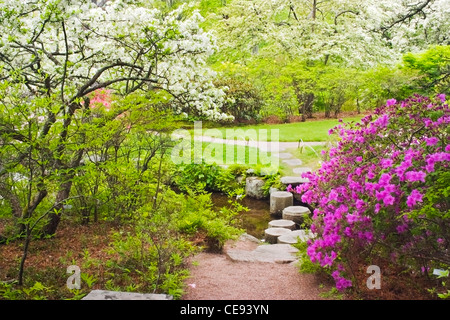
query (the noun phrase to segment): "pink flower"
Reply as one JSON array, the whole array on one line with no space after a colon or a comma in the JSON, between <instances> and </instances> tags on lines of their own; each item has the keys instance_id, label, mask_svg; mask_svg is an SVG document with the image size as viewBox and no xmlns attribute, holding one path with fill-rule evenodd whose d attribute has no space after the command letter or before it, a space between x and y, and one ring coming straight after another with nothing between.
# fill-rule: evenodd
<instances>
[{"instance_id":1,"label":"pink flower","mask_svg":"<svg viewBox=\"0 0 450 320\"><path fill-rule=\"evenodd\" d=\"M381 161L381 165L383 169L386 169L392 167L393 163L394 162L390 159L382 159Z\"/></svg>"},{"instance_id":2,"label":"pink flower","mask_svg":"<svg viewBox=\"0 0 450 320\"><path fill-rule=\"evenodd\" d=\"M428 146L432 146L436 145L439 141L439 139L435 137L430 137L432 138L424 138L425 142L426 140L426 145Z\"/></svg>"},{"instance_id":3,"label":"pink flower","mask_svg":"<svg viewBox=\"0 0 450 320\"><path fill-rule=\"evenodd\" d=\"M389 123L389 116L386 114L384 114L384 115L380 117L372 123L375 125L381 128L386 128Z\"/></svg>"},{"instance_id":4,"label":"pink flower","mask_svg":"<svg viewBox=\"0 0 450 320\"><path fill-rule=\"evenodd\" d=\"M396 99L389 99L388 101L387 99L386 106L388 106L388 107L396 104L397 103Z\"/></svg>"},{"instance_id":5,"label":"pink flower","mask_svg":"<svg viewBox=\"0 0 450 320\"><path fill-rule=\"evenodd\" d=\"M414 189L408 197L407 200L407 205L409 208L413 208L417 203L417 202L421 202L423 201L422 197L423 198L422 194L416 189Z\"/></svg>"},{"instance_id":6,"label":"pink flower","mask_svg":"<svg viewBox=\"0 0 450 320\"><path fill-rule=\"evenodd\" d=\"M335 190L331 190L328 197L328 201L338 201L338 194Z\"/></svg>"},{"instance_id":7,"label":"pink flower","mask_svg":"<svg viewBox=\"0 0 450 320\"><path fill-rule=\"evenodd\" d=\"M390 174L386 173L382 174L379 180L379 184L381 185L385 185L389 184L391 179L392 179L392 176Z\"/></svg>"},{"instance_id":8,"label":"pink flower","mask_svg":"<svg viewBox=\"0 0 450 320\"><path fill-rule=\"evenodd\" d=\"M408 225L406 224L400 224L402 225L398 225L396 228L396 229L399 234L403 233L408 229Z\"/></svg>"},{"instance_id":9,"label":"pink flower","mask_svg":"<svg viewBox=\"0 0 450 320\"><path fill-rule=\"evenodd\" d=\"M446 95L444 94L440 94L436 96L442 101L440 102L444 103L446 100Z\"/></svg>"},{"instance_id":10,"label":"pink flower","mask_svg":"<svg viewBox=\"0 0 450 320\"><path fill-rule=\"evenodd\" d=\"M406 180L411 182L420 181L425 182L425 179L427 175L425 172L421 171L410 171L405 173Z\"/></svg>"}]
</instances>

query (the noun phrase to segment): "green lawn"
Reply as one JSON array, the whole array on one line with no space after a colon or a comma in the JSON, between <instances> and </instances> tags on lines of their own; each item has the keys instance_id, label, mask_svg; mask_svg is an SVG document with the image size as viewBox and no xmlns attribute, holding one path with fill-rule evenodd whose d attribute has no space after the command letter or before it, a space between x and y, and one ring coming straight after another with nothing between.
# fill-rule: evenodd
<instances>
[{"instance_id":1,"label":"green lawn","mask_svg":"<svg viewBox=\"0 0 450 320\"><path fill-rule=\"evenodd\" d=\"M207 163L212 163L229 165L238 164L247 165L250 167L257 165L264 167L271 165L272 161L270 152L261 151L257 148L245 146L235 145L234 146L217 143L207 142L203 142L202 146L203 158Z\"/></svg>"},{"instance_id":2,"label":"green lawn","mask_svg":"<svg viewBox=\"0 0 450 320\"><path fill-rule=\"evenodd\" d=\"M264 124L244 126L224 127L219 127L211 129L203 128L203 135L214 135L214 131L218 133L218 129L223 138L227 137L226 131L230 130L232 134L234 130L241 129L246 133L250 135L255 135L256 133L257 140L265 140L263 136L264 132L259 130L267 130L266 133L268 141L272 141L276 137L272 135L273 131L278 129L279 139L280 142L296 142L300 140L313 142L324 141L328 141L328 131L340 123L337 119L328 119L324 120L311 121L282 124ZM359 121L363 116L357 117L343 118L343 122ZM253 129L256 131L248 131Z\"/></svg>"}]
</instances>

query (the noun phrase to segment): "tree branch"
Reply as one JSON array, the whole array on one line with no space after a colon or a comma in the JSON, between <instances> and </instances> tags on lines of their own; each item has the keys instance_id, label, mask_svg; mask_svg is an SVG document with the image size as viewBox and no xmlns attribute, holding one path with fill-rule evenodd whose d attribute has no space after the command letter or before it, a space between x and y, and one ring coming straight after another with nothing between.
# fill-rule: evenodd
<instances>
[{"instance_id":1,"label":"tree branch","mask_svg":"<svg viewBox=\"0 0 450 320\"><path fill-rule=\"evenodd\" d=\"M407 13L403 15L399 15L396 19L386 26L381 26L380 29L382 32L384 34L393 27L398 24L401 24L407 20L412 18L416 15L421 13L425 13L422 11L435 0L425 0L424 2L413 8Z\"/></svg>"}]
</instances>

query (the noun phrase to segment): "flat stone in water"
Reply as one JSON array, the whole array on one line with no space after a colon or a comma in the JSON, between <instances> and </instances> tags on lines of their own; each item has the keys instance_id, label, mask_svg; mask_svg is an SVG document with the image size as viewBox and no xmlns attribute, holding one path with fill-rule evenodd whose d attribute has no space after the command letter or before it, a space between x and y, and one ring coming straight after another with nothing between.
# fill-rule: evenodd
<instances>
[{"instance_id":1,"label":"flat stone in water","mask_svg":"<svg viewBox=\"0 0 450 320\"><path fill-rule=\"evenodd\" d=\"M305 216L311 213L310 212L309 208L302 206L289 206L282 210L282 218L287 220L291 220L297 224L301 224L303 222L304 216Z\"/></svg>"},{"instance_id":2,"label":"flat stone in water","mask_svg":"<svg viewBox=\"0 0 450 320\"><path fill-rule=\"evenodd\" d=\"M312 172L312 169L307 167L297 167L297 168L292 169L293 173L301 175L302 174L308 172Z\"/></svg>"},{"instance_id":3,"label":"flat stone in water","mask_svg":"<svg viewBox=\"0 0 450 320\"><path fill-rule=\"evenodd\" d=\"M300 177L298 176L286 176L280 178L281 183L282 183L286 185L290 185L288 184L295 186L300 184L309 182L309 179Z\"/></svg>"},{"instance_id":4,"label":"flat stone in water","mask_svg":"<svg viewBox=\"0 0 450 320\"><path fill-rule=\"evenodd\" d=\"M280 244L295 244L300 240L301 242L305 242L313 237L311 233L307 234L305 230L295 230L291 232L291 233L283 235L279 237L278 236L277 242Z\"/></svg>"},{"instance_id":5,"label":"flat stone in water","mask_svg":"<svg viewBox=\"0 0 450 320\"><path fill-rule=\"evenodd\" d=\"M273 243L271 244L277 243L277 238L282 235L293 232L292 231L292 230L286 228L278 227L272 227L265 230L265 241L268 243Z\"/></svg>"},{"instance_id":6,"label":"flat stone in water","mask_svg":"<svg viewBox=\"0 0 450 320\"><path fill-rule=\"evenodd\" d=\"M278 220L273 220L269 222L269 228L285 228L290 230L294 230L295 229L295 225L294 221L290 220L282 219L276 219Z\"/></svg>"},{"instance_id":7,"label":"flat stone in water","mask_svg":"<svg viewBox=\"0 0 450 320\"><path fill-rule=\"evenodd\" d=\"M293 195L291 192L283 191L277 191L270 193L270 213L274 215L280 215L282 214L282 210L287 207L293 205Z\"/></svg>"}]
</instances>

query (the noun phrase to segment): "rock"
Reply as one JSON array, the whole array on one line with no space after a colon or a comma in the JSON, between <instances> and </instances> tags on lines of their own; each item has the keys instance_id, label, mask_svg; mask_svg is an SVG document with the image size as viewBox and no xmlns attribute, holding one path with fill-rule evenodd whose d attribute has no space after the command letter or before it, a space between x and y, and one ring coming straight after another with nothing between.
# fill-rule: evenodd
<instances>
[{"instance_id":1,"label":"rock","mask_svg":"<svg viewBox=\"0 0 450 320\"><path fill-rule=\"evenodd\" d=\"M285 228L290 230L294 230L295 229L295 225L294 221L290 220L280 219L276 219L278 220L273 220L269 222L269 228Z\"/></svg>"},{"instance_id":2,"label":"rock","mask_svg":"<svg viewBox=\"0 0 450 320\"><path fill-rule=\"evenodd\" d=\"M294 187L300 184L307 183L309 182L309 179L300 177L298 176L286 176L280 178L281 183L285 184L286 185L292 185L292 187Z\"/></svg>"},{"instance_id":3,"label":"rock","mask_svg":"<svg viewBox=\"0 0 450 320\"><path fill-rule=\"evenodd\" d=\"M288 207L293 205L293 195L291 192L283 191L275 191L277 192L272 192L270 195L270 213L274 215L281 215L284 208Z\"/></svg>"},{"instance_id":4,"label":"rock","mask_svg":"<svg viewBox=\"0 0 450 320\"><path fill-rule=\"evenodd\" d=\"M303 162L299 159L286 159L281 162L285 163L290 166L299 166L303 164Z\"/></svg>"},{"instance_id":5,"label":"rock","mask_svg":"<svg viewBox=\"0 0 450 320\"><path fill-rule=\"evenodd\" d=\"M239 239L244 241L246 240L259 244L262 242L257 238L249 234L245 233L243 233L240 237Z\"/></svg>"},{"instance_id":6,"label":"rock","mask_svg":"<svg viewBox=\"0 0 450 320\"><path fill-rule=\"evenodd\" d=\"M310 239L314 237L312 235L310 232L308 233L304 230L295 230L288 234L282 235L277 239L277 243L282 244L295 244L300 240L301 242L305 242Z\"/></svg>"},{"instance_id":7,"label":"rock","mask_svg":"<svg viewBox=\"0 0 450 320\"><path fill-rule=\"evenodd\" d=\"M246 194L247 196L253 198L258 199L262 199L266 198L262 189L263 185L264 186L265 182L262 178L256 177L250 177L246 178L246 188L245 186Z\"/></svg>"},{"instance_id":8,"label":"rock","mask_svg":"<svg viewBox=\"0 0 450 320\"><path fill-rule=\"evenodd\" d=\"M279 263L290 263L297 260L295 254L299 250L288 244L273 244L271 245L259 245L256 249L252 251L240 250L228 250L226 254L232 261L247 262L256 262Z\"/></svg>"},{"instance_id":9,"label":"rock","mask_svg":"<svg viewBox=\"0 0 450 320\"><path fill-rule=\"evenodd\" d=\"M276 156L281 159L288 159L293 157L294 156L290 153L279 153L274 156Z\"/></svg>"},{"instance_id":10,"label":"rock","mask_svg":"<svg viewBox=\"0 0 450 320\"><path fill-rule=\"evenodd\" d=\"M279 236L287 234L292 232L292 230L286 228L278 227L272 227L265 230L265 236L264 238L267 243L269 243L273 244L277 243L277 239Z\"/></svg>"},{"instance_id":11,"label":"rock","mask_svg":"<svg viewBox=\"0 0 450 320\"><path fill-rule=\"evenodd\" d=\"M301 174L308 172L312 172L312 169L308 167L299 167L292 169L293 173L298 174L301 176Z\"/></svg>"},{"instance_id":12,"label":"rock","mask_svg":"<svg viewBox=\"0 0 450 320\"><path fill-rule=\"evenodd\" d=\"M82 298L82 300L173 300L173 297L171 295L161 294L148 294L129 292L108 291L104 290L92 290L89 294Z\"/></svg>"},{"instance_id":13,"label":"rock","mask_svg":"<svg viewBox=\"0 0 450 320\"><path fill-rule=\"evenodd\" d=\"M239 185L240 184L244 181L244 176L242 175L240 175L236 177L236 181Z\"/></svg>"},{"instance_id":14,"label":"rock","mask_svg":"<svg viewBox=\"0 0 450 320\"><path fill-rule=\"evenodd\" d=\"M304 217L305 215L309 215L310 214L310 210L306 207L300 206L289 206L282 210L282 219L291 220L297 224L299 225L303 223Z\"/></svg>"},{"instance_id":15,"label":"rock","mask_svg":"<svg viewBox=\"0 0 450 320\"><path fill-rule=\"evenodd\" d=\"M271 194L273 192L279 191L277 188L271 187L269 189L269 194Z\"/></svg>"}]
</instances>

